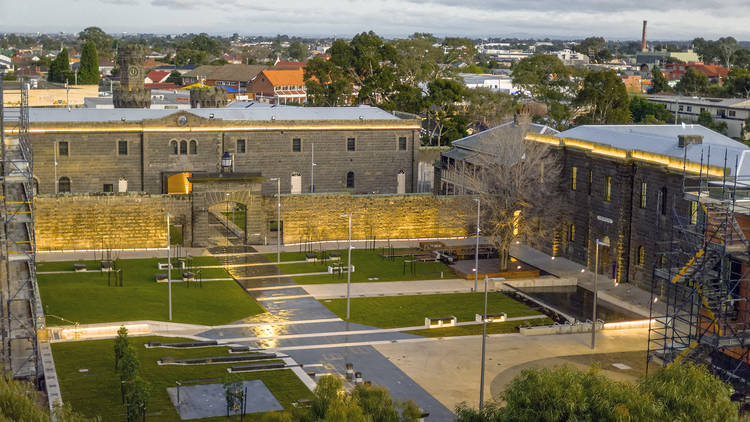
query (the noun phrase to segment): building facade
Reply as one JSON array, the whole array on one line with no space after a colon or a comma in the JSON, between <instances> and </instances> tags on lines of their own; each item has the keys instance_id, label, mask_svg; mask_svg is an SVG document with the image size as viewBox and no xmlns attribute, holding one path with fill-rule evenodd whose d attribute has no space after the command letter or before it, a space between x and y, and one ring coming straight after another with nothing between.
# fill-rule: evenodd
<instances>
[{"instance_id":1,"label":"building facade","mask_svg":"<svg viewBox=\"0 0 750 422\"><path fill-rule=\"evenodd\" d=\"M649 101L665 105L666 109L675 115L677 121L696 122L701 112L707 110L716 123L727 123L727 136L737 139L747 138L746 122L750 119L750 99L734 98L704 98L696 97L654 95L647 97Z\"/></svg>"},{"instance_id":2,"label":"building facade","mask_svg":"<svg viewBox=\"0 0 750 422\"><path fill-rule=\"evenodd\" d=\"M720 179L724 173L731 175L750 173L750 147L698 125L661 125L581 126L559 133L543 126L527 123L525 128L516 121L453 142L454 149L441 155L441 164L436 169L436 193L449 195L473 194L472 187L465 182L473 166L480 165L490 147L483 145L489 138L494 142L518 142L520 138L549 145L561 164L561 197L549 199L561 209L559 221L549 222L557 227L555 236L534 243L546 253L567 258L620 282L631 282L650 291L655 266L664 266L663 257L669 251L677 216L690 216L687 224L698 225L705 216L697 201L684 198L683 175L708 175ZM491 131L498 131L498 136L490 136ZM597 264L597 239L600 243Z\"/></svg>"},{"instance_id":3,"label":"building facade","mask_svg":"<svg viewBox=\"0 0 750 422\"><path fill-rule=\"evenodd\" d=\"M31 114L31 137L35 160L34 174L38 192L42 194L110 192L190 193L189 176L220 172L220 161L226 152L232 159L232 171L238 173L260 173L264 179L262 192L269 195L276 192L276 183L268 178L281 178L281 193L338 192L365 193L407 193L416 191L420 121L398 118L380 109L368 107L331 108L271 107L267 106L244 109L196 109L183 111L144 109L32 109Z\"/></svg>"}]
</instances>

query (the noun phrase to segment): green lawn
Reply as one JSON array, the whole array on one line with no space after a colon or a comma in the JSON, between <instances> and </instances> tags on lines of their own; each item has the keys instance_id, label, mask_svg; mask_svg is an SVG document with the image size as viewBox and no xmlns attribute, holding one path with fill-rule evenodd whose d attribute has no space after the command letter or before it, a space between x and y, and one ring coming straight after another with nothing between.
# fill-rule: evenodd
<instances>
[{"instance_id":1,"label":"green lawn","mask_svg":"<svg viewBox=\"0 0 750 422\"><path fill-rule=\"evenodd\" d=\"M405 331L405 333L429 337L441 337L458 336L481 335L483 330L480 323L475 325L468 325L452 327ZM487 324L487 334L493 334L516 333L519 326L526 326L549 325L555 322L551 319L546 317L539 319L490 323Z\"/></svg>"},{"instance_id":2,"label":"green lawn","mask_svg":"<svg viewBox=\"0 0 750 422\"><path fill-rule=\"evenodd\" d=\"M153 274L162 273L156 266L157 259L120 260L124 282L124 287L107 287L107 274L94 273L39 274L37 278L48 325L66 325L71 324L48 315L54 315L80 324L140 320L168 321L168 287L166 283L155 283ZM192 282L189 288L183 283L172 283L173 321L207 325L227 324L265 311L234 281L204 281L202 289ZM40 271L72 270L72 262L43 262L38 265ZM229 278L224 268L212 269L203 269L203 278ZM219 262L213 257L200 257L195 260L201 265L215 265ZM100 265L95 261L82 261L92 270ZM173 273L173 278L180 278L180 273Z\"/></svg>"},{"instance_id":3,"label":"green lawn","mask_svg":"<svg viewBox=\"0 0 750 422\"><path fill-rule=\"evenodd\" d=\"M444 278L454 278L455 275L451 268L441 262L415 262L415 274L412 274L408 265L404 269L404 258L397 258L392 261L381 258L379 249L375 251L359 250L352 250L352 262L355 268L351 278L351 282L394 281L441 279L441 271ZM328 264L318 263L300 263L284 264L279 266L282 272L292 275L302 273L327 272L327 266L338 261L329 261ZM328 274L308 276L300 276L292 277L297 284L318 284L346 282L346 274L340 277ZM296 261L305 260L305 252L285 252L281 254L281 261ZM271 262L276 262L276 254L265 254L266 259ZM347 260L346 250L340 250L341 255L345 267Z\"/></svg>"},{"instance_id":4,"label":"green lawn","mask_svg":"<svg viewBox=\"0 0 750 422\"><path fill-rule=\"evenodd\" d=\"M244 231L246 227L245 209L235 209L233 214L231 210L229 211L223 211L222 213L228 220L233 222L237 227Z\"/></svg>"},{"instance_id":5,"label":"green lawn","mask_svg":"<svg viewBox=\"0 0 750 422\"><path fill-rule=\"evenodd\" d=\"M438 317L455 316L460 321L474 320L477 313L482 313L484 293L458 293L456 294L446 294L360 298L351 298L351 321L367 325L384 328L406 327L423 325L426 317ZM537 315L539 312L499 292L493 292L488 295L488 313L495 313L504 312L510 317ZM342 299L322 300L324 305L341 318L345 318L346 310L346 300Z\"/></svg>"},{"instance_id":6,"label":"green lawn","mask_svg":"<svg viewBox=\"0 0 750 422\"><path fill-rule=\"evenodd\" d=\"M114 368L113 339L52 344L52 349L64 403L72 404L73 409L87 416L101 416L103 421L121 421L126 418L121 399L119 380ZM180 421L179 417L168 396L166 388L176 386L174 382L225 377L227 367L238 364L220 364L185 366L172 365L158 366L156 360L168 356L179 358L219 356L228 354L226 347L203 348L187 350L154 348L148 350L142 345L150 341L174 342L191 340L184 339L151 337L131 337L130 341L138 355L142 376L151 383L152 391L147 410L147 421ZM301 398L311 398L312 394L290 369L239 374L242 378L248 380L261 379L285 409L289 408L293 402ZM246 420L259 421L263 414L250 414ZM201 420L212 421L227 420L222 417ZM205 383L222 382L218 380L200 382ZM87 373L78 371L87 368ZM230 420L239 420L238 416Z\"/></svg>"}]
</instances>

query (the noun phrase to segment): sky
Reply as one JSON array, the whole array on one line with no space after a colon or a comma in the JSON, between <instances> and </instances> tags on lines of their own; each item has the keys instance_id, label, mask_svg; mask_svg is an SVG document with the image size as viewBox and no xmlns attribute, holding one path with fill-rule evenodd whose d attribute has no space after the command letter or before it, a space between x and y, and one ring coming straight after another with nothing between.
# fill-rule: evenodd
<instances>
[{"instance_id":1,"label":"sky","mask_svg":"<svg viewBox=\"0 0 750 422\"><path fill-rule=\"evenodd\" d=\"M146 33L169 34L206 32L210 34L272 35L327 36L347 37L369 29L385 37L405 36L417 32L429 32L438 36L568 38L580 38L595 35L611 39L640 40L642 21L648 19L648 37L653 40L689 40L699 36L709 39L732 35L739 40L750 40L750 8L747 0L439 0L131 0L0 0L0 32L77 32L88 26L98 26L109 33Z\"/></svg>"}]
</instances>

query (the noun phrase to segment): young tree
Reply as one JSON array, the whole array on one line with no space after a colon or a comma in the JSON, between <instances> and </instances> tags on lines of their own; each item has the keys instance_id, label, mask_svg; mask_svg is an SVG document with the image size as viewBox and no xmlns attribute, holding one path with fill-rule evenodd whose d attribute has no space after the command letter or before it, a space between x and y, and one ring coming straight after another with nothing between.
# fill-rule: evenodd
<instances>
[{"instance_id":1,"label":"young tree","mask_svg":"<svg viewBox=\"0 0 750 422\"><path fill-rule=\"evenodd\" d=\"M151 393L151 385L137 374L127 385L125 397L126 403L127 420L135 422L145 417L146 406Z\"/></svg>"},{"instance_id":2,"label":"young tree","mask_svg":"<svg viewBox=\"0 0 750 422\"><path fill-rule=\"evenodd\" d=\"M92 41L87 41L83 44L78 75L78 82L81 84L99 84L99 75L98 56L96 44Z\"/></svg>"},{"instance_id":3,"label":"young tree","mask_svg":"<svg viewBox=\"0 0 750 422\"><path fill-rule=\"evenodd\" d=\"M122 356L120 360L120 366L119 370L122 381L127 382L134 380L138 374L140 365L135 350L132 346L128 345L124 350Z\"/></svg>"},{"instance_id":4,"label":"young tree","mask_svg":"<svg viewBox=\"0 0 750 422\"><path fill-rule=\"evenodd\" d=\"M630 122L629 100L625 86L619 76L612 70L603 70L588 73L584 79L583 86L573 103L587 112L576 118L576 124L624 124Z\"/></svg>"},{"instance_id":5,"label":"young tree","mask_svg":"<svg viewBox=\"0 0 750 422\"><path fill-rule=\"evenodd\" d=\"M117 336L114 341L114 346L115 366L116 370L119 366L119 363L125 354L125 350L129 347L128 336L128 331L125 326L121 326L117 332Z\"/></svg>"},{"instance_id":6,"label":"young tree","mask_svg":"<svg viewBox=\"0 0 750 422\"><path fill-rule=\"evenodd\" d=\"M479 197L481 204L481 229L484 236L488 237L497 250L499 257L499 271L509 270L509 248L515 241L520 239L533 241L542 238L547 238L556 232L559 226L560 208L548 206L560 195L560 185L559 180L562 168L554 153L547 145L517 137L503 138L495 132L489 131L485 136L481 164L477 165L476 172L467 178L467 184L473 192L480 192ZM476 204L471 200L469 206L475 210Z\"/></svg>"},{"instance_id":7,"label":"young tree","mask_svg":"<svg viewBox=\"0 0 750 422\"><path fill-rule=\"evenodd\" d=\"M63 422L99 422L99 418L90 419L73 412L70 408L69 404L56 408L51 416L49 411L40 405L41 400L37 399L37 392L32 384L24 381L8 380L3 376L0 376L0 421L4 421Z\"/></svg>"}]
</instances>

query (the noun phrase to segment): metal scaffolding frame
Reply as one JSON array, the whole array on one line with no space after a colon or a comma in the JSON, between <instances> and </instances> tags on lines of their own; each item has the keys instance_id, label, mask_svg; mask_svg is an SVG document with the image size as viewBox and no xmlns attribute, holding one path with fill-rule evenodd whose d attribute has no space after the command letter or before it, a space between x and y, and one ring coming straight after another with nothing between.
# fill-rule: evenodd
<instances>
[{"instance_id":1,"label":"metal scaffolding frame","mask_svg":"<svg viewBox=\"0 0 750 422\"><path fill-rule=\"evenodd\" d=\"M750 244L739 221L750 222L750 198L750 177L725 176L721 177L710 177L703 172L703 157L701 157L701 173L695 177L683 173L683 195L690 205L689 210L673 207L672 212L674 225L668 242L653 272L651 311L649 334L647 371L652 365L669 366L689 361L705 365L725 382L731 383L739 394L745 397L750 395L750 307L743 286L743 280L750 288ZM726 170L727 156L724 152L724 166ZM735 170L739 163L735 160Z\"/></svg>"},{"instance_id":2,"label":"metal scaffolding frame","mask_svg":"<svg viewBox=\"0 0 750 422\"><path fill-rule=\"evenodd\" d=\"M2 257L5 265L1 268L0 293L2 312L2 324L1 328L3 369L6 376L39 382L42 376L38 348L37 331L45 325L36 279L33 199L35 192L33 174L33 157L29 135L28 84L21 79L21 100L18 108L4 108L3 87L0 80L0 151L2 155L2 170L0 184L2 188L2 198L0 202Z\"/></svg>"}]
</instances>

